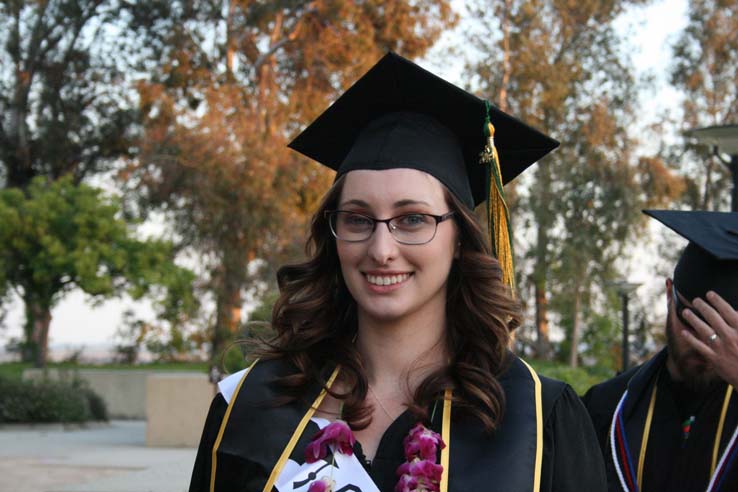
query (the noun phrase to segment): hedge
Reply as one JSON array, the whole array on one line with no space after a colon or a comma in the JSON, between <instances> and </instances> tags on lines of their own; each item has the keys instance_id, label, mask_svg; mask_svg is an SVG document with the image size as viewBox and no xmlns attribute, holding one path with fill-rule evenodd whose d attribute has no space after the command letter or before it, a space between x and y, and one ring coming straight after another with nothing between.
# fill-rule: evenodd
<instances>
[{"instance_id":1,"label":"hedge","mask_svg":"<svg viewBox=\"0 0 738 492\"><path fill-rule=\"evenodd\" d=\"M45 379L36 381L22 380L0 376L0 423L48 423L52 422L77 423L92 421L106 421L108 417L105 402L87 386L79 380L67 381L57 381Z\"/></svg>"}]
</instances>

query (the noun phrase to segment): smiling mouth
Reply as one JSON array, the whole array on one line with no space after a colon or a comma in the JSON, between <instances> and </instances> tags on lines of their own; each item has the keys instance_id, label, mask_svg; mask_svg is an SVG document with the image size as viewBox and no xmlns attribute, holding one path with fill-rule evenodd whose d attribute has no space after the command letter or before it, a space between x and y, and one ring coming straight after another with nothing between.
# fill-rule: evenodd
<instances>
[{"instance_id":1,"label":"smiling mouth","mask_svg":"<svg viewBox=\"0 0 738 492\"><path fill-rule=\"evenodd\" d=\"M375 275L365 274L366 279L370 284L380 286L385 286L398 284L404 282L413 274L409 273L402 273L404 274L388 275Z\"/></svg>"}]
</instances>

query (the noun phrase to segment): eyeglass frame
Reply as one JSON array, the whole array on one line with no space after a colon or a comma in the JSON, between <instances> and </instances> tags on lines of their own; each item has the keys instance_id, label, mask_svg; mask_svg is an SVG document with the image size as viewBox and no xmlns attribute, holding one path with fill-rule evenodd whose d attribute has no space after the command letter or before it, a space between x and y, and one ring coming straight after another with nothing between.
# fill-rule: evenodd
<instances>
[{"instance_id":1,"label":"eyeglass frame","mask_svg":"<svg viewBox=\"0 0 738 492\"><path fill-rule=\"evenodd\" d=\"M390 234L393 239L400 244L412 246L422 245L430 243L436 236L439 223L443 222L455 215L456 211L450 211L444 214L440 215L419 212L402 214L385 219L378 219L365 214L348 210L324 210L324 216L327 221L332 234L338 240L351 243L359 243L369 240L375 232L378 223L384 223L387 227ZM393 232L390 222L398 218L416 215L431 217L435 220L435 226L433 234L428 240L420 243L408 243L397 238ZM331 216L338 213L347 213L360 216L369 220L372 222L372 228L368 235L365 239L355 240L350 240L339 237L337 233L334 229L334 225Z\"/></svg>"},{"instance_id":2,"label":"eyeglass frame","mask_svg":"<svg viewBox=\"0 0 738 492\"><path fill-rule=\"evenodd\" d=\"M686 303L679 298L679 293L674 283L672 283L672 297L674 304L675 312L679 320L684 324L688 326L693 327L694 326L685 319L682 313L684 309L688 309L697 316L700 320L709 325L709 323L698 310L691 306L686 305Z\"/></svg>"}]
</instances>

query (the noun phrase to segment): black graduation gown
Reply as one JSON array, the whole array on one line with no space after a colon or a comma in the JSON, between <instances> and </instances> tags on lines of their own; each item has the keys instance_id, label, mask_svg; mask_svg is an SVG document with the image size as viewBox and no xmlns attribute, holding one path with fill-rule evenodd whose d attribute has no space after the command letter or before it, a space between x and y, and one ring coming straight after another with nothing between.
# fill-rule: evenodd
<instances>
[{"instance_id":1,"label":"black graduation gown","mask_svg":"<svg viewBox=\"0 0 738 492\"><path fill-rule=\"evenodd\" d=\"M543 418L543 453L540 492L605 491L604 469L593 428L580 399L570 387L561 382L541 377ZM466 455L459 459L454 453L461 454L462 442L477 440L484 433L472 419L454 419L452 424L451 467L460 474L477 475L475 490L488 490L498 476L518 473L528 475L529 469L514 470L525 461L522 456L517 460L515 450L503 459L508 460L501 471L493 472L494 465L480 460L485 457ZM354 451L381 492L393 492L398 479L394 471L404 462L402 441L415 422L410 412L405 412L392 423L383 436L371 465L365 461L359 442ZM218 394L213 401L205 424L191 480L190 492L210 491L211 477L212 451L228 406L222 395ZM234 483L233 490L262 490L264 480L251 482L243 477L252 473L244 469L253 463L228 462L229 458L225 456L218 461L218 483ZM290 458L300 462L304 448L318 429L315 423L309 422ZM269 446L270 434L269 429L261 429L256 435L261 437L260 446ZM507 417L503 424L515 421L516 411L508 402ZM431 426L436 432L441 432L439 419L435 419ZM450 479L449 491L459 490ZM472 466L475 470L461 470L463 465ZM264 407L259 410L268 413L274 411ZM253 475L259 474L254 464ZM504 430L498 434L505 439ZM215 488L229 491L228 487Z\"/></svg>"},{"instance_id":2,"label":"black graduation gown","mask_svg":"<svg viewBox=\"0 0 738 492\"><path fill-rule=\"evenodd\" d=\"M641 492L677 491L682 492L705 492L709 483L714 441L726 393L726 384L719 384L702 393L691 392L680 383L672 381L665 367L666 352L664 351L648 362L590 389L583 399L593 421L605 459L610 491L623 491L616 473L609 436L614 412L625 390L629 388L628 405L624 405L624 423L632 460L637 467L645 422L645 417L655 381L658 386L644 464ZM719 457L727 445L738 422L738 403L733 395L720 440ZM720 491L738 491L738 462L726 469ZM690 416L695 417L688 434L684 432L683 425Z\"/></svg>"}]
</instances>

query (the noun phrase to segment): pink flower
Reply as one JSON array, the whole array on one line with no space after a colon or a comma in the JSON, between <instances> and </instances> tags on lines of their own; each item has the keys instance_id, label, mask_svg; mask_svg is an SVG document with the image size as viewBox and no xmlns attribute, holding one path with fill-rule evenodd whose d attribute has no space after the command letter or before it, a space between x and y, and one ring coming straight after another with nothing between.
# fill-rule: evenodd
<instances>
[{"instance_id":1,"label":"pink flower","mask_svg":"<svg viewBox=\"0 0 738 492\"><path fill-rule=\"evenodd\" d=\"M429 482L437 482L441 480L443 471L443 467L431 461L415 459L411 462L404 462L397 470L397 475L409 475L419 480L425 479Z\"/></svg>"},{"instance_id":2,"label":"pink flower","mask_svg":"<svg viewBox=\"0 0 738 492\"><path fill-rule=\"evenodd\" d=\"M438 482L432 482L424 478L405 474L401 476L395 488L395 492L439 492L440 488Z\"/></svg>"},{"instance_id":3,"label":"pink flower","mask_svg":"<svg viewBox=\"0 0 738 492\"><path fill-rule=\"evenodd\" d=\"M328 446L333 445L335 450L346 455L352 455L355 442L355 438L350 428L347 423L341 420L336 420L319 431L307 446L305 450L305 458L307 463L313 463L326 457L328 452Z\"/></svg>"},{"instance_id":4,"label":"pink flower","mask_svg":"<svg viewBox=\"0 0 738 492\"><path fill-rule=\"evenodd\" d=\"M395 492L410 492L415 491L417 486L418 486L418 482L416 478L409 475L401 475L399 480L395 488Z\"/></svg>"},{"instance_id":5,"label":"pink flower","mask_svg":"<svg viewBox=\"0 0 738 492\"><path fill-rule=\"evenodd\" d=\"M319 480L313 481L308 488L308 492L332 492L334 487L335 483L334 481L327 477L323 477Z\"/></svg>"},{"instance_id":6,"label":"pink flower","mask_svg":"<svg viewBox=\"0 0 738 492\"><path fill-rule=\"evenodd\" d=\"M419 456L423 460L430 460L435 462L436 458L437 448L442 449L446 447L440 435L428 429L423 424L418 423L410 432L404 440L404 447L406 460L410 461Z\"/></svg>"}]
</instances>

